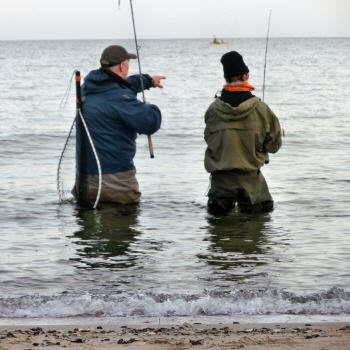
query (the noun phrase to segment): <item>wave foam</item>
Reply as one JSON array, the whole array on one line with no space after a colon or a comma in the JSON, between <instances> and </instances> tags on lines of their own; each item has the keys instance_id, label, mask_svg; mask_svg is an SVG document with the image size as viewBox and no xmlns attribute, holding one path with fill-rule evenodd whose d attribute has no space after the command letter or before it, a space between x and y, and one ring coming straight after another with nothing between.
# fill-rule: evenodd
<instances>
[{"instance_id":1,"label":"wave foam","mask_svg":"<svg viewBox=\"0 0 350 350\"><path fill-rule=\"evenodd\" d=\"M52 318L75 317L129 317L136 316L149 317L216 316L253 315L338 315L350 314L350 293L338 287L334 287L329 290L316 293L300 295L288 292L268 289L264 290L236 290L229 292L206 291L198 295L162 294L120 294L112 295L72 294L67 292L51 296L42 296L38 295L24 296L17 298L0 298L0 318Z\"/></svg>"}]
</instances>

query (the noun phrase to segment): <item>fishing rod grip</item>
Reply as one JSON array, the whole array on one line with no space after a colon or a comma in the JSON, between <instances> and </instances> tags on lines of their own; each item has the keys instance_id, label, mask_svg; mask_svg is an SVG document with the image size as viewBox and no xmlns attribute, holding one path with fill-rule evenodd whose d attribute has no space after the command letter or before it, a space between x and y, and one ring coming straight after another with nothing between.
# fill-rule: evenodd
<instances>
[{"instance_id":1,"label":"fishing rod grip","mask_svg":"<svg viewBox=\"0 0 350 350\"><path fill-rule=\"evenodd\" d=\"M150 158L154 158L154 153L152 140L151 135L147 135L148 139L148 143ZM143 100L143 101L146 105L146 100L144 92L144 90L142 90ZM143 86L142 87L143 89Z\"/></svg>"},{"instance_id":2,"label":"fishing rod grip","mask_svg":"<svg viewBox=\"0 0 350 350\"><path fill-rule=\"evenodd\" d=\"M80 71L75 71L76 90L76 105L77 109L81 109L82 105L81 92L81 88L80 83L81 85L81 80Z\"/></svg>"},{"instance_id":3,"label":"fishing rod grip","mask_svg":"<svg viewBox=\"0 0 350 350\"><path fill-rule=\"evenodd\" d=\"M148 144L149 148L150 158L154 158L154 154L153 147L152 139L150 135L148 135Z\"/></svg>"}]
</instances>

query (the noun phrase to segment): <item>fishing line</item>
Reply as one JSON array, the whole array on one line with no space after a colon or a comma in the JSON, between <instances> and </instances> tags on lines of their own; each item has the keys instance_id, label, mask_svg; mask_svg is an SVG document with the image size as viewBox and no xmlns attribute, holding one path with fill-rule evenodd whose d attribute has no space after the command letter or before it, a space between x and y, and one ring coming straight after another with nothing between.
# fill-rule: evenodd
<instances>
[{"instance_id":1,"label":"fishing line","mask_svg":"<svg viewBox=\"0 0 350 350\"><path fill-rule=\"evenodd\" d=\"M264 100L265 82L266 72L267 54L268 48L268 44L269 36L270 26L272 10L270 10L269 15L268 22L268 26L266 39L265 54L264 67L263 82L262 97L263 102Z\"/></svg>"},{"instance_id":2,"label":"fishing line","mask_svg":"<svg viewBox=\"0 0 350 350\"><path fill-rule=\"evenodd\" d=\"M75 70L73 70L71 77L69 80L67 88L64 95L63 96L60 102L59 107L61 109L63 109L65 106L68 100L72 84L73 79L75 72Z\"/></svg>"},{"instance_id":3,"label":"fishing line","mask_svg":"<svg viewBox=\"0 0 350 350\"><path fill-rule=\"evenodd\" d=\"M61 173L61 166L67 147L71 137L72 132L74 128L76 121L76 117L75 117L72 124L67 137L64 144L63 149L60 155L58 164L57 168L56 181L56 185L59 198L59 204L60 204L65 200L62 176ZM66 90L61 100L59 105L59 109L63 109L65 106L68 100L70 94L73 78L76 71L77 70L73 70L72 74L68 82L68 85Z\"/></svg>"},{"instance_id":4,"label":"fishing line","mask_svg":"<svg viewBox=\"0 0 350 350\"><path fill-rule=\"evenodd\" d=\"M67 137L62 151L59 160L57 170L56 178L57 190L59 198L59 203L60 205L65 198L64 195L63 182L61 179L61 164L64 157L65 152L73 130L76 122L76 117L75 117L72 124Z\"/></svg>"},{"instance_id":5,"label":"fishing line","mask_svg":"<svg viewBox=\"0 0 350 350\"><path fill-rule=\"evenodd\" d=\"M134 35L135 44L137 57L139 70L142 93L144 103L146 102L145 97L143 80L142 75L140 59L139 52L138 48L139 48L137 39L135 23L134 17L134 13L133 9L132 0L130 0L130 4L132 19ZM148 144L149 148L150 158L154 158L154 154L153 147L152 139L150 135L147 135L148 139Z\"/></svg>"}]
</instances>

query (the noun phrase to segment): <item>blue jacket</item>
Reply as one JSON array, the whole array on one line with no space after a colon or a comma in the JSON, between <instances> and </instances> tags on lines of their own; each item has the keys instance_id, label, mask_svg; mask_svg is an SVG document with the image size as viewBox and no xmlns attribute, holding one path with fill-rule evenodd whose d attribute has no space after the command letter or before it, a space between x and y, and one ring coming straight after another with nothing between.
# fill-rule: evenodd
<instances>
[{"instance_id":1,"label":"blue jacket","mask_svg":"<svg viewBox=\"0 0 350 350\"><path fill-rule=\"evenodd\" d=\"M126 81L110 72L100 69L91 71L85 79L82 88L83 103L82 112L98 155L100 161L103 174L129 170L135 168L133 160L136 152L136 133L150 135L159 130L161 123L161 113L157 105L147 105L137 99L137 93L141 91L140 75L129 76ZM77 171L91 175L98 174L97 164L79 116L77 122L76 156L77 162ZM149 89L153 83L150 75L142 74L144 89Z\"/></svg>"}]
</instances>

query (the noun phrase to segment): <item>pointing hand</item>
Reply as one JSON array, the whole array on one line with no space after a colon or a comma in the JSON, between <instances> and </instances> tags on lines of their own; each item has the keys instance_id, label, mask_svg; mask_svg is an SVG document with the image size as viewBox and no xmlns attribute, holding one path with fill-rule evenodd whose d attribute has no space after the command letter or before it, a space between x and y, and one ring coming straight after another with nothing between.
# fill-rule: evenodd
<instances>
[{"instance_id":1,"label":"pointing hand","mask_svg":"<svg viewBox=\"0 0 350 350\"><path fill-rule=\"evenodd\" d=\"M163 88L163 86L160 81L163 79L167 79L166 78L165 76L154 76L152 77L153 83L153 87L156 87Z\"/></svg>"}]
</instances>

